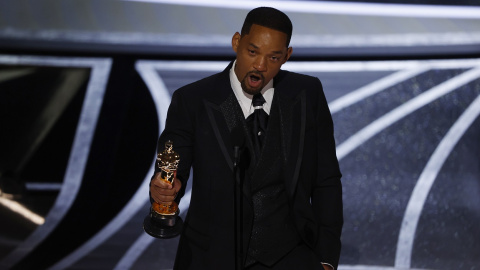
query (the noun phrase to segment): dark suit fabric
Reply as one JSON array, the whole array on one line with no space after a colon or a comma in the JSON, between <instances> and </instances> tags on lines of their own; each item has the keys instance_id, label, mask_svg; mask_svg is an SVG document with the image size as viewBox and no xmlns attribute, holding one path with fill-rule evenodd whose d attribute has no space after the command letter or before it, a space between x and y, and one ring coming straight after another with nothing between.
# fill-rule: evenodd
<instances>
[{"instance_id":1,"label":"dark suit fabric","mask_svg":"<svg viewBox=\"0 0 480 270\"><path fill-rule=\"evenodd\" d=\"M163 149L166 140L173 140L174 150L180 154L180 163L177 173L182 185L177 201L184 195L186 184L191 168L193 168L193 177L191 201L180 240L174 269L234 269L234 203L233 199L234 181L232 176L234 143L231 132L244 132L246 149L252 146L244 116L231 87L229 77L230 64L224 71L181 88L174 92L168 112L165 129L159 139L159 150ZM243 186L244 255L249 242L253 219L253 208L250 181L260 181L269 175L269 171L261 170L280 164L294 226L304 245L313 251L317 256L319 261L330 263L336 267L339 259L341 229L343 225L341 175L335 152L335 145L333 135L333 124L320 81L316 78L281 70L274 79L275 91L270 115L277 115L280 128L274 132L267 131L266 145L276 142L273 152L264 152L259 156L251 156L249 161L257 166L250 166L246 173L248 179Z\"/></svg>"}]
</instances>

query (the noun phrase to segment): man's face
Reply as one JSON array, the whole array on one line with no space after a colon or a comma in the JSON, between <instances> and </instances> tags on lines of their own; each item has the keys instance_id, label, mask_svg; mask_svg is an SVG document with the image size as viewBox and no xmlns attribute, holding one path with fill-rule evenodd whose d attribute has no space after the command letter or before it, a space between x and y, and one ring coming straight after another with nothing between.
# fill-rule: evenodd
<instances>
[{"instance_id":1,"label":"man's face","mask_svg":"<svg viewBox=\"0 0 480 270\"><path fill-rule=\"evenodd\" d=\"M246 93L253 95L260 92L263 88L279 71L282 65L287 61L290 56L292 51L292 47L286 48L287 38L287 34L273 29L253 24L248 35L241 36L237 31L232 38L232 49L237 53L236 64L234 71L237 77L240 82L243 89Z\"/></svg>"}]
</instances>

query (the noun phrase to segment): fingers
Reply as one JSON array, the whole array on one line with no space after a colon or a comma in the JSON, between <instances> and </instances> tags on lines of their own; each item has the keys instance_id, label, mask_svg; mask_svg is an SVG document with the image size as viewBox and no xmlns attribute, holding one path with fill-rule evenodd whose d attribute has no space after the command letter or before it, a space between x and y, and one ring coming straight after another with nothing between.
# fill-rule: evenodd
<instances>
[{"instance_id":1,"label":"fingers","mask_svg":"<svg viewBox=\"0 0 480 270\"><path fill-rule=\"evenodd\" d=\"M154 201L155 201L158 203L170 204L176 198L177 194L176 192L172 194L166 194L162 192L165 191L152 186L151 191L151 195Z\"/></svg>"},{"instance_id":2,"label":"fingers","mask_svg":"<svg viewBox=\"0 0 480 270\"><path fill-rule=\"evenodd\" d=\"M151 181L151 185L154 185L161 188L166 189L172 189L173 187L174 186L166 181L162 180L161 175L160 173L156 173L153 180Z\"/></svg>"},{"instance_id":3,"label":"fingers","mask_svg":"<svg viewBox=\"0 0 480 270\"><path fill-rule=\"evenodd\" d=\"M174 177L173 187L176 191L176 195L179 192L182 186L182 182L177 178L176 177L176 172L175 174L175 179Z\"/></svg>"},{"instance_id":4,"label":"fingers","mask_svg":"<svg viewBox=\"0 0 480 270\"><path fill-rule=\"evenodd\" d=\"M162 203L169 204L176 198L179 191L182 185L181 181L176 178L174 178L173 184L168 183L162 180L159 173L157 173L152 180L150 184L150 192L153 199L158 203Z\"/></svg>"}]
</instances>

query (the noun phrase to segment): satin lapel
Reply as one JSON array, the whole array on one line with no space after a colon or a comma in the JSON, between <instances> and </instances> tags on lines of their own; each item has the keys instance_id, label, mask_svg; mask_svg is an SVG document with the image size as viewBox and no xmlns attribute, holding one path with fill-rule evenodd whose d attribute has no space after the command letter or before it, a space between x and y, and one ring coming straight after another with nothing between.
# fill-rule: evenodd
<instances>
[{"instance_id":1,"label":"satin lapel","mask_svg":"<svg viewBox=\"0 0 480 270\"><path fill-rule=\"evenodd\" d=\"M230 170L233 170L233 144L231 140L230 134L230 130L226 124L221 108L217 105L209 101L205 100L204 99L204 103L210 123L217 141L226 161L227 161Z\"/></svg>"},{"instance_id":2,"label":"satin lapel","mask_svg":"<svg viewBox=\"0 0 480 270\"><path fill-rule=\"evenodd\" d=\"M292 96L290 92L287 95L285 91L292 91L294 89L284 89L280 86L276 86L275 94L279 96L279 103L280 117L282 128L281 136L282 138L282 146L284 161L286 187L290 197L294 195L298 181L299 174L303 156L306 121L306 97L304 91L300 91L296 96Z\"/></svg>"},{"instance_id":3,"label":"satin lapel","mask_svg":"<svg viewBox=\"0 0 480 270\"><path fill-rule=\"evenodd\" d=\"M250 138L248 136L248 132L243 113L230 85L229 76L228 72L231 66L230 64L225 71L221 75L218 85L217 95L212 98L203 101L213 132L223 155L233 173L233 155L234 143L232 140L232 132L242 132L245 139L245 145L252 145ZM245 195L250 196L250 192L249 181L244 180L243 191Z\"/></svg>"}]
</instances>

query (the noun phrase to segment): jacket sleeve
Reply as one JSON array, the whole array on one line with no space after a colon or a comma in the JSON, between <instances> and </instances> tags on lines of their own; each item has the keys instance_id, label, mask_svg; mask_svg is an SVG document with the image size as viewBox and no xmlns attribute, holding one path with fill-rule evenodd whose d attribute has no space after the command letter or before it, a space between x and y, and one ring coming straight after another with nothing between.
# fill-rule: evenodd
<instances>
[{"instance_id":1,"label":"jacket sleeve","mask_svg":"<svg viewBox=\"0 0 480 270\"><path fill-rule=\"evenodd\" d=\"M336 149L333 131L333 122L323 90L320 81L316 78L318 85L317 93L318 95L318 101L315 120L316 121L317 151L317 176L312 186L311 200L313 209L316 215L318 224L318 238L316 242L315 250L321 257L321 262L333 265L337 270L340 254L341 244L340 240L343 223L343 208L342 195L341 174L336 154Z\"/></svg>"},{"instance_id":2,"label":"jacket sleeve","mask_svg":"<svg viewBox=\"0 0 480 270\"><path fill-rule=\"evenodd\" d=\"M173 150L180 155L180 160L176 176L182 183L182 187L175 200L178 204L185 193L185 191L189 177L191 165L193 160L193 156L192 151L193 147L194 125L192 115L188 109L185 99L181 89L174 92L167 114L165 128L159 138L158 142L157 151L159 152L165 150L165 142L169 140L173 141ZM155 174L159 169L155 168Z\"/></svg>"}]
</instances>

